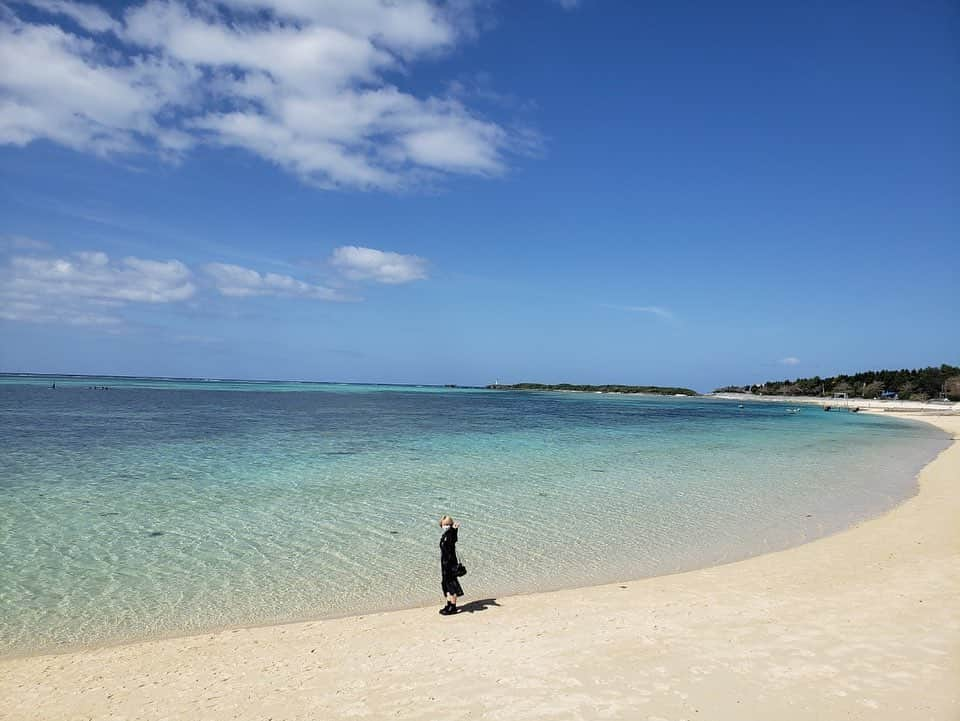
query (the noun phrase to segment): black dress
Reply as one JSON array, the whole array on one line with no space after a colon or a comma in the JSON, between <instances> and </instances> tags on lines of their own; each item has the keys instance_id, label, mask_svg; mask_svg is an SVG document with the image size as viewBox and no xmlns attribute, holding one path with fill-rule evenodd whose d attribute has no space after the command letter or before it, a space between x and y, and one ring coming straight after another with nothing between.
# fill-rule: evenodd
<instances>
[{"instance_id":1,"label":"black dress","mask_svg":"<svg viewBox=\"0 0 960 721\"><path fill-rule=\"evenodd\" d=\"M460 596L464 594L458 579L457 572L459 562L456 555L455 546L457 539L457 529L452 527L441 535L440 543L442 583L442 590L445 595L450 594Z\"/></svg>"}]
</instances>

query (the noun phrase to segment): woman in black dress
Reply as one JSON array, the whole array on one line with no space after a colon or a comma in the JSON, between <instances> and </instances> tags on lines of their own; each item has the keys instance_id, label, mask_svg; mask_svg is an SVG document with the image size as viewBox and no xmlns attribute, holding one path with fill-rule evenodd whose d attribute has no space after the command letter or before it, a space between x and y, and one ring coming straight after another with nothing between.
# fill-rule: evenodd
<instances>
[{"instance_id":1,"label":"woman in black dress","mask_svg":"<svg viewBox=\"0 0 960 721\"><path fill-rule=\"evenodd\" d=\"M444 608L440 610L440 615L452 615L457 613L457 597L463 595L463 591L458 579L458 571L459 563L455 549L459 525L449 516L444 515L440 520L440 524L442 531L440 542L442 583L442 590L448 600Z\"/></svg>"}]
</instances>

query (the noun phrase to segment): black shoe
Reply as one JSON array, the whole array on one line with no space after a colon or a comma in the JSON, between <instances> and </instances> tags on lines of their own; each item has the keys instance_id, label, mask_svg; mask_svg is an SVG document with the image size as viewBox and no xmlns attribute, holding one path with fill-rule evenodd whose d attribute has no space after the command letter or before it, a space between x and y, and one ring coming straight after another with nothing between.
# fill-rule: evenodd
<instances>
[{"instance_id":1,"label":"black shoe","mask_svg":"<svg viewBox=\"0 0 960 721\"><path fill-rule=\"evenodd\" d=\"M449 615L451 606L452 605L448 602L443 608L439 610L439 614L442 615Z\"/></svg>"}]
</instances>

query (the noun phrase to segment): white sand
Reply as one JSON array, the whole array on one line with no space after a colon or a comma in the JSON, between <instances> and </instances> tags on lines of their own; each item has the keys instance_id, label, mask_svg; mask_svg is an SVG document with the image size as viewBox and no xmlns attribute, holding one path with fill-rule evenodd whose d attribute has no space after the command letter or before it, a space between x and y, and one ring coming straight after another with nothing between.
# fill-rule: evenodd
<instances>
[{"instance_id":1,"label":"white sand","mask_svg":"<svg viewBox=\"0 0 960 721\"><path fill-rule=\"evenodd\" d=\"M244 629L71 653L0 661L0 719L432 719L646 719L754 719L766 721L864 719L960 719L960 444L955 442L921 473L919 494L887 514L836 535L797 548L705 570L626 583L497 599L497 604L445 619L433 607L342 619ZM960 437L960 416L926 419Z\"/></svg>"},{"instance_id":2,"label":"white sand","mask_svg":"<svg viewBox=\"0 0 960 721\"><path fill-rule=\"evenodd\" d=\"M790 405L807 404L837 408L856 408L896 413L908 413L918 412L922 415L938 415L944 413L949 414L960 412L960 402L946 402L935 400L920 401L867 399L854 397L843 399L812 396L794 396L766 395L760 396L748 393L715 393L707 395L710 398L750 402L785 403Z\"/></svg>"}]
</instances>

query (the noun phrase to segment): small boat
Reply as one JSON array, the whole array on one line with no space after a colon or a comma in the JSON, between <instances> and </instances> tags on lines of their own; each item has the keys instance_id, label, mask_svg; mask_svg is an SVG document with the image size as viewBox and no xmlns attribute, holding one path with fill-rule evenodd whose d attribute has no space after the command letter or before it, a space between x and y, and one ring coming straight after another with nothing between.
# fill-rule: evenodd
<instances>
[{"instance_id":1,"label":"small boat","mask_svg":"<svg viewBox=\"0 0 960 721\"><path fill-rule=\"evenodd\" d=\"M795 414L796 414L800 412L800 408L788 408L786 413Z\"/></svg>"},{"instance_id":2,"label":"small boat","mask_svg":"<svg viewBox=\"0 0 960 721\"><path fill-rule=\"evenodd\" d=\"M823 408L824 411L829 411L831 410L831 406L827 405L826 404Z\"/></svg>"},{"instance_id":3,"label":"small boat","mask_svg":"<svg viewBox=\"0 0 960 721\"><path fill-rule=\"evenodd\" d=\"M744 408L744 404L738 404L738 407L739 409L743 409Z\"/></svg>"}]
</instances>

